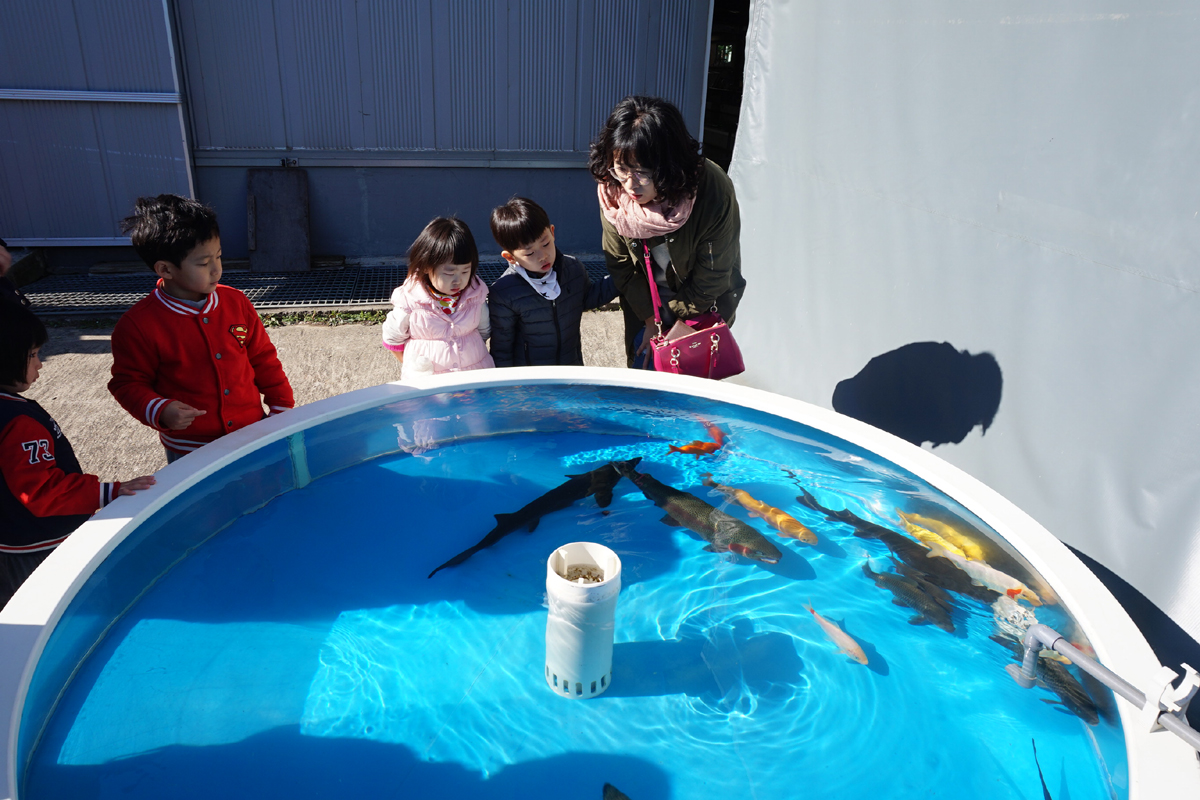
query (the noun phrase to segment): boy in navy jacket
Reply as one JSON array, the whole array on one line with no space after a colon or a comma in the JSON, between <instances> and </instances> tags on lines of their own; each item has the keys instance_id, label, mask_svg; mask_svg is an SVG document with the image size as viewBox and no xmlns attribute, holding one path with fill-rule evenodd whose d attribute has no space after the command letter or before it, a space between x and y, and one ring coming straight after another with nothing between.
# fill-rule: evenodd
<instances>
[{"instance_id":1,"label":"boy in navy jacket","mask_svg":"<svg viewBox=\"0 0 1200 800\"><path fill-rule=\"evenodd\" d=\"M491 212L491 231L510 267L490 288L491 352L496 366L583 365L580 327L583 311L595 309L613 300L617 293L611 276L594 283L575 257L563 254L556 248L554 230L545 211L532 200L516 197Z\"/></svg>"}]
</instances>

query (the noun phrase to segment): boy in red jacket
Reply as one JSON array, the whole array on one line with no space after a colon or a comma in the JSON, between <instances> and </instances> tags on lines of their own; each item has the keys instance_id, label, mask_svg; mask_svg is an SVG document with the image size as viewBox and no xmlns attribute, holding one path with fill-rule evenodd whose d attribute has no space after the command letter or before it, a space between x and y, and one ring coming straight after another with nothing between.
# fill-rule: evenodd
<instances>
[{"instance_id":1,"label":"boy in red jacket","mask_svg":"<svg viewBox=\"0 0 1200 800\"><path fill-rule=\"evenodd\" d=\"M109 391L132 416L158 431L169 463L216 438L294 406L292 388L254 307L241 291L218 283L222 273L220 237L215 212L199 202L176 195L138 198L134 214L121 222L136 251L159 277L157 288L123 315L112 333L113 365ZM263 396L270 412L263 412Z\"/></svg>"},{"instance_id":2,"label":"boy in red jacket","mask_svg":"<svg viewBox=\"0 0 1200 800\"><path fill-rule=\"evenodd\" d=\"M37 380L42 365L39 352L47 337L44 326L26 306L11 298L0 298L0 474L4 478L0 483L0 607L4 606L20 585L61 542L96 511L120 495L129 495L155 484L154 476L141 476L125 482L101 482L97 476L83 473L70 445L57 424L38 403L20 395Z\"/></svg>"}]
</instances>

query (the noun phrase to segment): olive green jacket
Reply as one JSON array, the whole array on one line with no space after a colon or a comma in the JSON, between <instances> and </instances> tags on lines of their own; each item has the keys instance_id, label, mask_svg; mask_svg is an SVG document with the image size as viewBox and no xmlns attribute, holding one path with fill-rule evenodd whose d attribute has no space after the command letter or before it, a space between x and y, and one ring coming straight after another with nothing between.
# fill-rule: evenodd
<instances>
[{"instance_id":1,"label":"olive green jacket","mask_svg":"<svg viewBox=\"0 0 1200 800\"><path fill-rule=\"evenodd\" d=\"M715 304L723 318L731 322L746 284L741 274L739 209L732 182L721 168L706 159L692 211L687 221L676 232L646 240L622 237L601 213L603 232L602 244L609 274L613 277L623 305L641 321L654 316L645 263L644 244L652 248L665 240L671 257L671 263L667 270L668 285L677 293L667 304L678 318L693 318L707 311Z\"/></svg>"}]
</instances>

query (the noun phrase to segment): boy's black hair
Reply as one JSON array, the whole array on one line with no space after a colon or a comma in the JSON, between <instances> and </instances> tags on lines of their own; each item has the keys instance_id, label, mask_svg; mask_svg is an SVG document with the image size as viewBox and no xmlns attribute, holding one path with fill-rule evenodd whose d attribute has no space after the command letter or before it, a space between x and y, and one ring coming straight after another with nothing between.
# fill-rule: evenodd
<instances>
[{"instance_id":1,"label":"boy's black hair","mask_svg":"<svg viewBox=\"0 0 1200 800\"><path fill-rule=\"evenodd\" d=\"M436 217L425 227L408 250L408 278L418 277L427 289L433 290L429 275L438 267L447 263L458 264L471 263L469 286L476 276L479 259L475 241L466 223L456 217Z\"/></svg>"},{"instance_id":2,"label":"boy's black hair","mask_svg":"<svg viewBox=\"0 0 1200 800\"><path fill-rule=\"evenodd\" d=\"M178 266L195 247L220 235L216 214L211 208L195 200L171 194L162 194L155 197L141 197L136 201L134 213L121 221L121 230L131 237L133 248L151 269L160 260Z\"/></svg>"},{"instance_id":3,"label":"boy's black hair","mask_svg":"<svg viewBox=\"0 0 1200 800\"><path fill-rule=\"evenodd\" d=\"M44 325L33 313L30 309L18 302L7 298L0 301L0 385L11 386L24 382L27 374L30 355L34 348L44 345L48 337Z\"/></svg>"},{"instance_id":4,"label":"boy's black hair","mask_svg":"<svg viewBox=\"0 0 1200 800\"><path fill-rule=\"evenodd\" d=\"M491 231L496 242L505 250L511 252L527 247L537 242L551 225L548 216L542 207L532 200L521 197L513 197L506 203L493 209L490 220Z\"/></svg>"},{"instance_id":5,"label":"boy's black hair","mask_svg":"<svg viewBox=\"0 0 1200 800\"><path fill-rule=\"evenodd\" d=\"M641 96L627 96L616 105L590 146L589 169L597 183L618 189L619 184L608 171L616 163L635 163L650 173L654 186L664 205L670 207L696 194L704 163L699 142L689 133L682 115L674 104L660 98Z\"/></svg>"}]
</instances>

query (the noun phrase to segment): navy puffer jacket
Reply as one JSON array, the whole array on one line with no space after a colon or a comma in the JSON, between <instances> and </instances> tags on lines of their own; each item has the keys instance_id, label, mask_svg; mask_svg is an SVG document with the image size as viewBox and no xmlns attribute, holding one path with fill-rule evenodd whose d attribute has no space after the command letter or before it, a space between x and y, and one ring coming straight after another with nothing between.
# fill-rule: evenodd
<instances>
[{"instance_id":1,"label":"navy puffer jacket","mask_svg":"<svg viewBox=\"0 0 1200 800\"><path fill-rule=\"evenodd\" d=\"M601 281L593 282L577 259L558 251L553 266L562 293L552 302L543 297L517 272L522 268L513 265L490 287L489 308L491 323L491 353L497 367L557 365L583 365L580 325L583 311L597 308L616 298L616 289L611 277L607 276Z\"/></svg>"}]
</instances>

